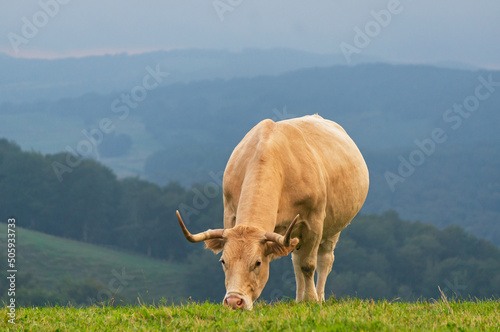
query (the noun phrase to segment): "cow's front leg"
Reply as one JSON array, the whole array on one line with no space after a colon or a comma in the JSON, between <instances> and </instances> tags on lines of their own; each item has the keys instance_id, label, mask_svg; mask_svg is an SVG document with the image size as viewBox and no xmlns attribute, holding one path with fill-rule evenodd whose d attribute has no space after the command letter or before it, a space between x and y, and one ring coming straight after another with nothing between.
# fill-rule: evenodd
<instances>
[{"instance_id":1,"label":"cow's front leg","mask_svg":"<svg viewBox=\"0 0 500 332\"><path fill-rule=\"evenodd\" d=\"M325 289L326 281L328 276L331 271L334 259L334 250L339 238L340 233L336 234L333 238L322 241L319 247L317 259L317 280L316 285L318 300L323 301L325 300Z\"/></svg>"},{"instance_id":2,"label":"cow's front leg","mask_svg":"<svg viewBox=\"0 0 500 332\"><path fill-rule=\"evenodd\" d=\"M307 237L303 232L302 237L302 243L299 250L293 250L292 257L296 279L297 286L296 301L298 302L305 301L318 300L314 279L315 269L316 271L317 254L319 242L317 234L311 234L310 231Z\"/></svg>"},{"instance_id":3,"label":"cow's front leg","mask_svg":"<svg viewBox=\"0 0 500 332\"><path fill-rule=\"evenodd\" d=\"M305 280L300 268L300 258L296 250L292 252L292 261L294 268L295 277L296 283L296 302L300 302L303 301L304 295L304 290Z\"/></svg>"}]
</instances>

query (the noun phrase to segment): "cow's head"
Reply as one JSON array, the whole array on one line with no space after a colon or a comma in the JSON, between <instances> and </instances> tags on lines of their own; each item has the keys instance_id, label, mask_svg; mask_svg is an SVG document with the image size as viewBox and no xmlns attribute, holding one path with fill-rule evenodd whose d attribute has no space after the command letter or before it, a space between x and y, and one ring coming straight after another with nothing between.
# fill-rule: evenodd
<instances>
[{"instance_id":1,"label":"cow's head","mask_svg":"<svg viewBox=\"0 0 500 332\"><path fill-rule=\"evenodd\" d=\"M205 241L207 247L216 253L223 251L221 262L225 275L226 294L223 303L235 309L242 309L251 310L254 302L260 295L269 277L269 263L274 259L289 254L298 243L299 239L291 239L291 231L299 216L297 215L289 227L284 236L273 232L267 232L251 226L236 226L230 229L209 230L193 235L187 230L178 211L177 212L178 220L182 230L188 241L193 242Z\"/></svg>"}]
</instances>

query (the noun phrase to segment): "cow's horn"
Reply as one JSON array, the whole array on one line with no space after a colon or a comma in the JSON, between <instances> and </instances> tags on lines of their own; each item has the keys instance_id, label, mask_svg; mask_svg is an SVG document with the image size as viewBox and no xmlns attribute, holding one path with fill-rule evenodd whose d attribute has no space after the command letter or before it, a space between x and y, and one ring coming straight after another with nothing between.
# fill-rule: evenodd
<instances>
[{"instance_id":1,"label":"cow's horn","mask_svg":"<svg viewBox=\"0 0 500 332\"><path fill-rule=\"evenodd\" d=\"M224 229L209 230L194 235L189 232L186 227L182 219L178 210L176 212L179 224L181 228L183 233L187 240L193 243L204 241L209 239L218 238L222 238Z\"/></svg>"},{"instance_id":2,"label":"cow's horn","mask_svg":"<svg viewBox=\"0 0 500 332\"><path fill-rule=\"evenodd\" d=\"M266 232L265 236L267 240L273 241L281 244L286 247L290 246L290 242L292 230L297 221L299 217L299 213L294 219L288 228L284 236L281 235L273 232Z\"/></svg>"}]
</instances>

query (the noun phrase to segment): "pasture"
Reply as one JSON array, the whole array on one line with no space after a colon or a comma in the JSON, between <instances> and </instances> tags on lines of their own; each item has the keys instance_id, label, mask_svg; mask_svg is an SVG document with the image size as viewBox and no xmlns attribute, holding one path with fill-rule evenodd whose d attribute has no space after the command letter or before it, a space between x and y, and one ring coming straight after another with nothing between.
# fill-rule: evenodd
<instances>
[{"instance_id":1,"label":"pasture","mask_svg":"<svg viewBox=\"0 0 500 332\"><path fill-rule=\"evenodd\" d=\"M362 300L354 298L347 298L339 300L331 299L324 304L310 303L281 302L270 305L261 302L256 305L253 311L233 311L219 304L203 303L190 303L174 306L163 305L145 306L94 306L81 308L71 307L42 307L18 308L15 326L7 322L6 308L3 308L4 318L0 323L0 331L68 331L72 330L87 331L170 331L175 330L246 331L326 331L397 331L408 330L425 331L429 330L444 331L465 331L474 330L499 331L500 300L480 301L449 301L444 297L439 300L408 302Z\"/></svg>"}]
</instances>

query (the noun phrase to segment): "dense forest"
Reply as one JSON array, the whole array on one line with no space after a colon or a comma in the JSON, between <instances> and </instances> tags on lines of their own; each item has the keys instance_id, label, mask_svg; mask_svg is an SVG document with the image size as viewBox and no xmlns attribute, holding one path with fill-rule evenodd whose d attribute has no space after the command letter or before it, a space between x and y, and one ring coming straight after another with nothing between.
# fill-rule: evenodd
<instances>
[{"instance_id":1,"label":"dense forest","mask_svg":"<svg viewBox=\"0 0 500 332\"><path fill-rule=\"evenodd\" d=\"M174 182L162 186L136 177L120 179L108 168L91 159L85 159L59 182L54 175L52 167L54 162L65 162L65 153L45 155L40 153L23 151L13 142L0 139L0 185L1 219L14 215L20 227L129 252L133 252L186 266L182 281L186 286L199 299L219 300L224 291L223 274L216 255L203 249L203 244L189 244L182 235L175 218L175 209L181 210L188 227L194 232L212 228L219 228L222 224L222 208L221 189L215 173L213 182L193 185L189 190ZM343 233L336 251L336 261L327 286L327 292L336 296L355 295L362 297L411 299L437 297L437 285L446 290L450 296L487 298L500 295L500 250L492 244L468 234L459 226L451 226L441 230L427 223L402 221L394 211L381 214L359 215ZM263 293L265 300L294 296L294 278L290 258L282 258L272 263L271 278ZM66 296L53 297L54 301L59 299L79 301L71 296L75 291L85 289L95 293L99 284L90 279L69 282ZM28 284L36 289L36 274ZM30 300L30 290L25 291L25 302Z\"/></svg>"}]
</instances>

